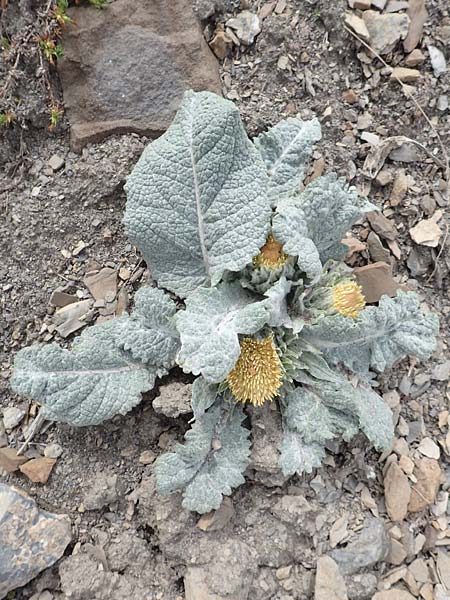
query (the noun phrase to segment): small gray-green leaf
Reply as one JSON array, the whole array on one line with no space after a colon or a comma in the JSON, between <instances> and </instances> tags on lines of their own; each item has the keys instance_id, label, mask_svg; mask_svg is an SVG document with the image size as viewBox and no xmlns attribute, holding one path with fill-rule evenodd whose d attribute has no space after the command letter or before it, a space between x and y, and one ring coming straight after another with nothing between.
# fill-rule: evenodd
<instances>
[{"instance_id":1,"label":"small gray-green leaf","mask_svg":"<svg viewBox=\"0 0 450 600\"><path fill-rule=\"evenodd\" d=\"M256 332L268 321L270 314L270 307L265 300L254 302L254 298L237 283L220 284L217 288L199 288L186 300L186 310L178 312L177 323L181 341L181 349L178 356L178 362L183 369L196 375L201 373L208 382L217 383L225 379L239 357L240 351L238 334L251 334Z\"/></svg>"},{"instance_id":2,"label":"small gray-green leaf","mask_svg":"<svg viewBox=\"0 0 450 600\"><path fill-rule=\"evenodd\" d=\"M203 514L219 507L224 495L230 495L233 489L244 482L243 473L248 463L250 444L248 437L249 431L241 426L245 416L240 407L222 403L213 406L197 420L185 436L186 444L177 446L176 451L159 457L155 466L158 492L168 494L178 490L183 490L183 507Z\"/></svg>"},{"instance_id":3,"label":"small gray-green leaf","mask_svg":"<svg viewBox=\"0 0 450 600\"><path fill-rule=\"evenodd\" d=\"M274 205L281 196L297 191L304 177L308 160L311 155L314 143L321 139L321 130L319 121L315 119L308 121L302 121L296 118L288 118L257 137L254 142L265 162L269 176L269 195Z\"/></svg>"},{"instance_id":4,"label":"small gray-green leaf","mask_svg":"<svg viewBox=\"0 0 450 600\"><path fill-rule=\"evenodd\" d=\"M182 104L172 124L166 133L147 147L126 183L127 201L125 224L130 239L139 246L158 283L182 297L186 297L199 286L216 285L225 270L239 271L257 254L267 236L271 211L267 193L268 178L264 164L257 150L247 137L237 109L232 103L209 92L195 93L191 91L185 94Z\"/></svg>"},{"instance_id":5,"label":"small gray-green leaf","mask_svg":"<svg viewBox=\"0 0 450 600\"><path fill-rule=\"evenodd\" d=\"M200 418L215 402L218 396L218 385L209 383L201 376L194 381L192 388L192 408L194 419Z\"/></svg>"},{"instance_id":6,"label":"small gray-green leaf","mask_svg":"<svg viewBox=\"0 0 450 600\"><path fill-rule=\"evenodd\" d=\"M272 230L275 237L279 242L283 244L283 251L290 255L297 257L297 262L299 269L305 273L311 283L317 282L320 277L322 270L322 265L318 250L310 237L305 216L302 210L297 204L295 198L286 198L279 202L275 213L272 220Z\"/></svg>"},{"instance_id":7,"label":"small gray-green leaf","mask_svg":"<svg viewBox=\"0 0 450 600\"><path fill-rule=\"evenodd\" d=\"M176 311L176 305L162 290L146 286L137 291L135 297L135 306L130 316L126 315L107 322L103 325L104 330L109 330L114 339L114 343L117 347L130 353L134 358L146 364L169 369L174 366L176 354L179 347L179 336L175 326L174 318ZM83 341L92 334L97 336L98 329L92 327L85 330L82 337L75 339L74 348L78 345L79 341Z\"/></svg>"},{"instance_id":8,"label":"small gray-green leaf","mask_svg":"<svg viewBox=\"0 0 450 600\"><path fill-rule=\"evenodd\" d=\"M315 443L309 444L305 443L300 434L294 430L284 427L283 438L279 463L284 475L289 476L296 474L301 475L304 473L311 473L314 468L320 467L325 455L325 450L322 444Z\"/></svg>"},{"instance_id":9,"label":"small gray-green leaf","mask_svg":"<svg viewBox=\"0 0 450 600\"><path fill-rule=\"evenodd\" d=\"M316 179L307 186L304 191L296 196L294 200L298 208L302 210L308 230L308 237L312 239L320 254L320 258L323 263L330 259L340 260L345 254L346 248L340 243L345 234L355 221L367 210L373 210L373 205L359 199L355 188L349 186L344 178L338 178L334 172Z\"/></svg>"},{"instance_id":10,"label":"small gray-green leaf","mask_svg":"<svg viewBox=\"0 0 450 600\"><path fill-rule=\"evenodd\" d=\"M100 325L91 327L88 336L82 336L72 351L61 348L55 344L45 345L38 344L22 349L16 356L11 384L17 393L30 397L42 404L45 418L78 426L96 425L118 414L124 414L141 401L141 393L153 388L156 376L156 368L146 366L115 346L109 323L105 323L108 327Z\"/></svg>"},{"instance_id":11,"label":"small gray-green leaf","mask_svg":"<svg viewBox=\"0 0 450 600\"><path fill-rule=\"evenodd\" d=\"M305 339L324 352L327 359L334 364L341 363L354 372L366 374L370 367L380 372L390 367L398 360L408 355L416 356L421 359L427 359L435 348L439 325L437 316L433 314L425 314L421 312L416 294L399 292L396 298L382 297L378 306L370 306L363 310L357 319L353 320L339 315L330 315L319 320L316 324L304 328L303 333Z\"/></svg>"}]
</instances>

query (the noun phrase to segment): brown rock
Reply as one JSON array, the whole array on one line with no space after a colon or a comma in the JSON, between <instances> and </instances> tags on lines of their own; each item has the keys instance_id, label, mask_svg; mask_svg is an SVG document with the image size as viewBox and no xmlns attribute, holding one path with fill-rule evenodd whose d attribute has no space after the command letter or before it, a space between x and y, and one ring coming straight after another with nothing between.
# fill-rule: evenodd
<instances>
[{"instance_id":1,"label":"brown rock","mask_svg":"<svg viewBox=\"0 0 450 600\"><path fill-rule=\"evenodd\" d=\"M398 234L394 223L385 217L382 213L375 211L367 213L367 218L373 230L381 237L387 240L392 240L396 239Z\"/></svg>"},{"instance_id":2,"label":"brown rock","mask_svg":"<svg viewBox=\"0 0 450 600\"><path fill-rule=\"evenodd\" d=\"M425 61L425 56L421 50L416 48L405 58L405 65L410 68L413 67L423 64Z\"/></svg>"},{"instance_id":3,"label":"brown rock","mask_svg":"<svg viewBox=\"0 0 450 600\"><path fill-rule=\"evenodd\" d=\"M371 0L354 0L353 3L353 8L361 10L366 10L370 9L371 5Z\"/></svg>"},{"instance_id":4,"label":"brown rock","mask_svg":"<svg viewBox=\"0 0 450 600\"><path fill-rule=\"evenodd\" d=\"M408 179L403 168L396 173L389 201L390 205L394 207L400 204L406 195L408 188Z\"/></svg>"},{"instance_id":5,"label":"brown rock","mask_svg":"<svg viewBox=\"0 0 450 600\"><path fill-rule=\"evenodd\" d=\"M416 512L425 508L434 502L440 485L441 475L441 469L437 460L428 458L424 458L417 461L414 471L414 475L418 481L412 487L411 496L408 508L409 512Z\"/></svg>"},{"instance_id":6,"label":"brown rock","mask_svg":"<svg viewBox=\"0 0 450 600\"><path fill-rule=\"evenodd\" d=\"M27 476L27 478L36 483L46 483L54 466L56 462L56 459L41 457L30 460L19 467L20 471Z\"/></svg>"},{"instance_id":7,"label":"brown rock","mask_svg":"<svg viewBox=\"0 0 450 600\"><path fill-rule=\"evenodd\" d=\"M86 286L95 300L104 300L106 295L112 291L114 298L117 292L117 271L109 267L105 267L100 270L95 272L88 272L85 276L83 281Z\"/></svg>"},{"instance_id":8,"label":"brown rock","mask_svg":"<svg viewBox=\"0 0 450 600\"><path fill-rule=\"evenodd\" d=\"M345 102L349 104L355 104L358 100L358 96L354 91L353 89L349 88L342 93L342 97Z\"/></svg>"},{"instance_id":9,"label":"brown rock","mask_svg":"<svg viewBox=\"0 0 450 600\"><path fill-rule=\"evenodd\" d=\"M375 181L379 186L383 187L387 185L393 181L393 178L392 173L386 170L381 170L378 174L375 179Z\"/></svg>"},{"instance_id":10,"label":"brown rock","mask_svg":"<svg viewBox=\"0 0 450 600\"><path fill-rule=\"evenodd\" d=\"M223 31L217 31L212 39L209 44L214 53L219 59L223 60L227 56L233 45L231 38Z\"/></svg>"},{"instance_id":11,"label":"brown rock","mask_svg":"<svg viewBox=\"0 0 450 600\"><path fill-rule=\"evenodd\" d=\"M438 224L432 219L425 219L418 222L417 225L409 230L411 237L416 244L432 247L437 247L442 236L442 232Z\"/></svg>"},{"instance_id":12,"label":"brown rock","mask_svg":"<svg viewBox=\"0 0 450 600\"><path fill-rule=\"evenodd\" d=\"M337 563L330 556L323 556L318 559L315 584L315 600L347 600L348 598L346 586L345 582L339 570Z\"/></svg>"},{"instance_id":13,"label":"brown rock","mask_svg":"<svg viewBox=\"0 0 450 600\"><path fill-rule=\"evenodd\" d=\"M362 242L356 238L352 237L348 237L341 240L342 244L348 247L348 251L346 257L346 258L350 258L356 253L360 253L366 249L366 243Z\"/></svg>"},{"instance_id":14,"label":"brown rock","mask_svg":"<svg viewBox=\"0 0 450 600\"><path fill-rule=\"evenodd\" d=\"M204 39L198 22L193 12L191 0L135 0L131 11L129 0L117 0L108 6L107 13L88 4L71 8L66 12L78 25L64 30L62 42L65 57L57 61L63 90L65 107L71 126L71 145L76 152L89 142L99 141L112 134L135 132L152 137L158 137L166 130L179 106L183 94L186 89L221 91L217 62Z\"/></svg>"},{"instance_id":15,"label":"brown rock","mask_svg":"<svg viewBox=\"0 0 450 600\"><path fill-rule=\"evenodd\" d=\"M390 75L391 79L397 79L405 83L413 83L417 81L420 76L420 71L413 69L402 67L395 67L392 71Z\"/></svg>"},{"instance_id":16,"label":"brown rock","mask_svg":"<svg viewBox=\"0 0 450 600\"><path fill-rule=\"evenodd\" d=\"M423 28L428 15L425 5L427 0L409 0L409 7L407 14L410 20L410 24L408 34L403 42L404 52L409 53L416 48L423 34Z\"/></svg>"},{"instance_id":17,"label":"brown rock","mask_svg":"<svg viewBox=\"0 0 450 600\"><path fill-rule=\"evenodd\" d=\"M367 241L368 249L371 260L375 262L384 262L388 264L390 263L391 255L389 250L384 247L378 235L371 231L368 236Z\"/></svg>"},{"instance_id":18,"label":"brown rock","mask_svg":"<svg viewBox=\"0 0 450 600\"><path fill-rule=\"evenodd\" d=\"M384 478L384 488L386 508L389 516L392 521L401 521L406 517L411 494L410 484L407 477L396 462L392 462L388 468Z\"/></svg>"},{"instance_id":19,"label":"brown rock","mask_svg":"<svg viewBox=\"0 0 450 600\"><path fill-rule=\"evenodd\" d=\"M0 449L0 468L5 470L6 472L11 473L17 471L21 465L27 462L29 458L22 456L18 456L16 451L14 448L4 447Z\"/></svg>"},{"instance_id":20,"label":"brown rock","mask_svg":"<svg viewBox=\"0 0 450 600\"><path fill-rule=\"evenodd\" d=\"M392 267L384 262L377 262L375 263L356 268L353 272L358 282L361 286L367 303L371 303L378 302L383 294L393 297L396 293L400 286L392 277Z\"/></svg>"},{"instance_id":21,"label":"brown rock","mask_svg":"<svg viewBox=\"0 0 450 600\"><path fill-rule=\"evenodd\" d=\"M64 307L68 305L79 301L79 298L75 295L70 294L56 290L52 294L50 298L50 304L57 307Z\"/></svg>"},{"instance_id":22,"label":"brown rock","mask_svg":"<svg viewBox=\"0 0 450 600\"><path fill-rule=\"evenodd\" d=\"M223 529L227 525L234 515L235 512L231 498L224 497L221 506L216 510L203 515L201 517L197 523L197 527L203 531L215 531Z\"/></svg>"}]
</instances>

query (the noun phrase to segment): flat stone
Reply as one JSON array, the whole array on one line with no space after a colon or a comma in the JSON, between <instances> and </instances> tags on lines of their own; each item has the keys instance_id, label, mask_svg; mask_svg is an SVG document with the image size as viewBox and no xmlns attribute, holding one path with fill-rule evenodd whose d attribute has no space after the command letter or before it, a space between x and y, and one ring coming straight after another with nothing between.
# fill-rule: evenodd
<instances>
[{"instance_id":1,"label":"flat stone","mask_svg":"<svg viewBox=\"0 0 450 600\"><path fill-rule=\"evenodd\" d=\"M44 457L41 457L30 460L19 467L20 470L27 478L36 483L46 483L54 466L56 462L56 459Z\"/></svg>"},{"instance_id":2,"label":"flat stone","mask_svg":"<svg viewBox=\"0 0 450 600\"><path fill-rule=\"evenodd\" d=\"M390 0L387 5L386 9L386 13L393 13L408 9L409 7L409 2L406 0Z\"/></svg>"},{"instance_id":3,"label":"flat stone","mask_svg":"<svg viewBox=\"0 0 450 600\"><path fill-rule=\"evenodd\" d=\"M75 295L70 294L56 290L52 292L50 299L50 305L58 307L64 307L68 305L79 301L79 298Z\"/></svg>"},{"instance_id":4,"label":"flat stone","mask_svg":"<svg viewBox=\"0 0 450 600\"><path fill-rule=\"evenodd\" d=\"M25 585L42 571L55 563L63 554L65 549L71 540L71 527L69 518L65 515L58 515L39 510L34 500L17 488L0 483L0 597L4 598L10 591Z\"/></svg>"},{"instance_id":5,"label":"flat stone","mask_svg":"<svg viewBox=\"0 0 450 600\"><path fill-rule=\"evenodd\" d=\"M435 77L439 78L442 75L447 71L446 59L442 51L435 46L429 44L427 47L430 57L430 59Z\"/></svg>"},{"instance_id":6,"label":"flat stone","mask_svg":"<svg viewBox=\"0 0 450 600\"><path fill-rule=\"evenodd\" d=\"M367 237L367 244L369 252L371 259L375 262L383 262L389 264L391 257L390 251L384 247L379 237L372 230Z\"/></svg>"},{"instance_id":7,"label":"flat stone","mask_svg":"<svg viewBox=\"0 0 450 600\"><path fill-rule=\"evenodd\" d=\"M154 138L162 134L170 124L180 104L183 93L188 89L205 90L221 93L217 62L203 37L200 25L193 12L191 0L135 0L131 11L129 0L116 0L108 5L108 10L99 10L88 3L68 9L67 14L76 21L77 26L64 29L61 43L64 49L64 57L57 62L63 90L65 108L71 127L71 148L79 152L87 143L100 141L109 135L134 132Z\"/></svg>"},{"instance_id":8,"label":"flat stone","mask_svg":"<svg viewBox=\"0 0 450 600\"><path fill-rule=\"evenodd\" d=\"M370 9L371 5L371 0L354 0L353 3L353 8L361 10L366 10Z\"/></svg>"},{"instance_id":9,"label":"flat stone","mask_svg":"<svg viewBox=\"0 0 450 600\"><path fill-rule=\"evenodd\" d=\"M415 596L414 596L407 591L394 588L394 589L378 592L372 597L372 600L415 600Z\"/></svg>"},{"instance_id":10,"label":"flat stone","mask_svg":"<svg viewBox=\"0 0 450 600\"><path fill-rule=\"evenodd\" d=\"M20 455L20 456L17 455L17 451L13 448L6 447L2 447L0 450L0 468L9 473L12 473L18 470L20 466L29 460L29 458Z\"/></svg>"},{"instance_id":11,"label":"flat stone","mask_svg":"<svg viewBox=\"0 0 450 600\"><path fill-rule=\"evenodd\" d=\"M440 457L440 450L438 445L429 437L425 437L420 443L418 447L418 451L423 455L429 458L438 460Z\"/></svg>"},{"instance_id":12,"label":"flat stone","mask_svg":"<svg viewBox=\"0 0 450 600\"><path fill-rule=\"evenodd\" d=\"M371 303L378 302L383 294L391 297L395 296L400 286L392 277L392 266L382 262L377 262L375 263L356 268L353 272L358 282L362 287L367 303Z\"/></svg>"},{"instance_id":13,"label":"flat stone","mask_svg":"<svg viewBox=\"0 0 450 600\"><path fill-rule=\"evenodd\" d=\"M226 22L226 26L232 29L241 43L245 45L250 45L254 42L255 38L261 31L261 26L259 16L247 10L244 10L237 15Z\"/></svg>"},{"instance_id":14,"label":"flat stone","mask_svg":"<svg viewBox=\"0 0 450 600\"><path fill-rule=\"evenodd\" d=\"M405 197L408 189L408 178L402 168L396 173L389 200L390 205L394 207L399 205Z\"/></svg>"},{"instance_id":15,"label":"flat stone","mask_svg":"<svg viewBox=\"0 0 450 600\"><path fill-rule=\"evenodd\" d=\"M412 487L410 501L408 507L408 512L416 512L421 510L434 503L439 489L442 474L441 469L437 460L428 458L418 459L413 473L416 479L416 483Z\"/></svg>"},{"instance_id":16,"label":"flat stone","mask_svg":"<svg viewBox=\"0 0 450 600\"><path fill-rule=\"evenodd\" d=\"M398 540L392 539L391 542L391 546L389 554L387 558L386 557L386 562L392 565L397 566L401 565L407 557L407 552L403 546Z\"/></svg>"},{"instance_id":17,"label":"flat stone","mask_svg":"<svg viewBox=\"0 0 450 600\"><path fill-rule=\"evenodd\" d=\"M441 581L444 586L450 591L450 556L447 552L439 551L438 554L436 564L437 570L440 576Z\"/></svg>"},{"instance_id":18,"label":"flat stone","mask_svg":"<svg viewBox=\"0 0 450 600\"><path fill-rule=\"evenodd\" d=\"M395 67L392 71L390 75L391 79L397 79L405 83L414 83L419 79L420 75L420 71L414 69L403 67Z\"/></svg>"},{"instance_id":19,"label":"flat stone","mask_svg":"<svg viewBox=\"0 0 450 600\"><path fill-rule=\"evenodd\" d=\"M56 443L52 443L48 445L47 445L44 450L44 455L45 457L55 459L61 456L63 452L63 449L60 444Z\"/></svg>"},{"instance_id":20,"label":"flat stone","mask_svg":"<svg viewBox=\"0 0 450 600\"><path fill-rule=\"evenodd\" d=\"M171 418L176 418L182 415L192 413L191 401L192 389L192 385L179 382L171 382L160 387L158 396L154 399L152 404L155 412L159 413Z\"/></svg>"},{"instance_id":21,"label":"flat stone","mask_svg":"<svg viewBox=\"0 0 450 600\"><path fill-rule=\"evenodd\" d=\"M335 561L330 556L323 556L318 559L315 583L315 600L348 600L346 585L344 580Z\"/></svg>"},{"instance_id":22,"label":"flat stone","mask_svg":"<svg viewBox=\"0 0 450 600\"><path fill-rule=\"evenodd\" d=\"M381 520L375 519L371 519L368 524L359 534L355 541L349 543L346 548L333 550L329 555L339 564L339 569L342 575L350 575L364 568L373 566L379 562L385 560L390 550L390 539Z\"/></svg>"},{"instance_id":23,"label":"flat stone","mask_svg":"<svg viewBox=\"0 0 450 600\"><path fill-rule=\"evenodd\" d=\"M95 300L105 300L108 292L112 292L115 298L117 291L117 278L118 272L114 269L109 267L105 267L95 272L88 272L84 277L83 281L86 286Z\"/></svg>"},{"instance_id":24,"label":"flat stone","mask_svg":"<svg viewBox=\"0 0 450 600\"><path fill-rule=\"evenodd\" d=\"M416 581L416 582L421 583L425 583L430 581L430 572L428 568L427 564L423 558L418 558L410 564L408 568L411 573Z\"/></svg>"},{"instance_id":25,"label":"flat stone","mask_svg":"<svg viewBox=\"0 0 450 600\"><path fill-rule=\"evenodd\" d=\"M381 11L384 10L385 6L386 6L387 0L372 0L372 6L376 8Z\"/></svg>"},{"instance_id":26,"label":"flat stone","mask_svg":"<svg viewBox=\"0 0 450 600\"><path fill-rule=\"evenodd\" d=\"M409 7L407 14L410 20L409 32L403 42L404 52L409 53L417 47L422 37L424 25L427 19L426 0L409 0Z\"/></svg>"},{"instance_id":27,"label":"flat stone","mask_svg":"<svg viewBox=\"0 0 450 600\"><path fill-rule=\"evenodd\" d=\"M375 179L375 181L379 186L383 187L393 182L393 176L391 172L386 170L381 170L378 174Z\"/></svg>"},{"instance_id":28,"label":"flat stone","mask_svg":"<svg viewBox=\"0 0 450 600\"><path fill-rule=\"evenodd\" d=\"M406 67L413 67L418 66L424 63L425 61L425 56L421 50L419 49L414 49L405 59L405 63Z\"/></svg>"},{"instance_id":29,"label":"flat stone","mask_svg":"<svg viewBox=\"0 0 450 600\"><path fill-rule=\"evenodd\" d=\"M223 31L217 31L212 39L209 43L210 47L216 56L218 58L222 60L228 55L233 46L233 42L227 33Z\"/></svg>"},{"instance_id":30,"label":"flat stone","mask_svg":"<svg viewBox=\"0 0 450 600\"><path fill-rule=\"evenodd\" d=\"M408 505L411 495L411 490L408 478L396 462L392 462L388 468L384 478L384 489L386 508L390 519L395 522L401 521L406 517L408 509Z\"/></svg>"},{"instance_id":31,"label":"flat stone","mask_svg":"<svg viewBox=\"0 0 450 600\"><path fill-rule=\"evenodd\" d=\"M363 19L369 33L371 47L377 52L382 55L386 54L392 51L400 40L404 40L408 33L410 18L405 14L381 14L376 11L365 11L363 14Z\"/></svg>"},{"instance_id":32,"label":"flat stone","mask_svg":"<svg viewBox=\"0 0 450 600\"><path fill-rule=\"evenodd\" d=\"M368 42L370 41L370 37L369 32L364 21L359 17L353 13L347 13L345 17L345 24L357 34L363 41Z\"/></svg>"},{"instance_id":33,"label":"flat stone","mask_svg":"<svg viewBox=\"0 0 450 600\"><path fill-rule=\"evenodd\" d=\"M48 166L53 170L51 171L56 172L59 170L64 167L65 162L64 158L54 153L48 161Z\"/></svg>"},{"instance_id":34,"label":"flat stone","mask_svg":"<svg viewBox=\"0 0 450 600\"><path fill-rule=\"evenodd\" d=\"M377 211L367 213L367 218L373 230L381 237L386 240L395 240L398 235L394 222L386 218L382 213Z\"/></svg>"},{"instance_id":35,"label":"flat stone","mask_svg":"<svg viewBox=\"0 0 450 600\"><path fill-rule=\"evenodd\" d=\"M433 369L431 374L431 378L438 381L447 381L450 377L450 360L448 360L443 363L436 365Z\"/></svg>"},{"instance_id":36,"label":"flat stone","mask_svg":"<svg viewBox=\"0 0 450 600\"><path fill-rule=\"evenodd\" d=\"M25 414L24 410L17 407L7 407L3 409L3 423L6 430L10 430L15 428L19 424L23 418Z\"/></svg>"},{"instance_id":37,"label":"flat stone","mask_svg":"<svg viewBox=\"0 0 450 600\"><path fill-rule=\"evenodd\" d=\"M409 232L413 241L417 244L430 247L437 247L442 236L442 232L438 224L432 219L425 219L418 222Z\"/></svg>"}]
</instances>

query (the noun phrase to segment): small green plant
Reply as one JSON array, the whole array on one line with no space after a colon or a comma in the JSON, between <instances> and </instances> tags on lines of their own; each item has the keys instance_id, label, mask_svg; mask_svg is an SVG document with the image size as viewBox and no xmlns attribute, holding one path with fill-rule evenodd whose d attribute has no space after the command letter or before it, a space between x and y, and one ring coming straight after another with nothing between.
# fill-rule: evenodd
<instances>
[{"instance_id":1,"label":"small green plant","mask_svg":"<svg viewBox=\"0 0 450 600\"><path fill-rule=\"evenodd\" d=\"M60 27L64 28L71 24L74 24L74 21L68 16L66 12L68 8L68 0L57 0L56 4L53 8L51 14L52 18L54 18Z\"/></svg>"},{"instance_id":2,"label":"small green plant","mask_svg":"<svg viewBox=\"0 0 450 600\"><path fill-rule=\"evenodd\" d=\"M56 60L63 57L64 53L61 45L47 33L41 36L38 41L39 45L42 50L47 61L52 65L54 65Z\"/></svg>"},{"instance_id":3,"label":"small green plant","mask_svg":"<svg viewBox=\"0 0 450 600\"><path fill-rule=\"evenodd\" d=\"M0 127L4 127L9 125L13 122L15 118L13 113L11 111L7 110L6 111L0 112Z\"/></svg>"},{"instance_id":4,"label":"small green plant","mask_svg":"<svg viewBox=\"0 0 450 600\"><path fill-rule=\"evenodd\" d=\"M53 103L49 108L50 118L49 131L54 131L59 123L60 119L64 112L64 110L60 105Z\"/></svg>"},{"instance_id":5,"label":"small green plant","mask_svg":"<svg viewBox=\"0 0 450 600\"><path fill-rule=\"evenodd\" d=\"M175 365L195 376L192 394L193 425L182 444L157 459L155 468L158 489L162 495L182 490L184 507L202 513L218 508L223 497L243 482L250 450L250 431L244 425L248 404L257 412L273 401L283 423L283 440L280 449L280 468L285 475L309 473L323 461L327 441L339 435L347 442L361 430L377 450L389 449L393 440L392 412L370 383L375 371L380 373L408 354L426 359L434 348L439 324L435 315L422 313L415 293L400 293L394 298L383 296L377 306L367 306L362 290L342 261L346 251L340 240L364 211L376 208L358 197L355 189L333 173L318 178L300 190L313 145L321 136L319 121L288 118L250 142L234 104L213 94L188 92L170 129L146 148L126 184L127 200L125 223L129 238L139 246L159 287L143 287L137 292L132 313L86 329L74 342L70 351L51 343L23 348L16 356L12 389L41 403L44 418L79 426L96 425L139 404L142 395ZM161 287L185 301L177 304Z\"/></svg>"}]
</instances>

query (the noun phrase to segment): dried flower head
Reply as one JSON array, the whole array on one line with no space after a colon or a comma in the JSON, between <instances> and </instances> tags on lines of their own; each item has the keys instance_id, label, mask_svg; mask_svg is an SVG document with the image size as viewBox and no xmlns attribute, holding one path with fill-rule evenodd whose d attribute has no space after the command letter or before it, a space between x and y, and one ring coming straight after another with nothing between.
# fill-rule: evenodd
<instances>
[{"instance_id":1,"label":"dried flower head","mask_svg":"<svg viewBox=\"0 0 450 600\"><path fill-rule=\"evenodd\" d=\"M365 306L365 299L360 285L353 281L348 281L335 285L332 291L332 306L335 311L347 317L356 318Z\"/></svg>"},{"instance_id":2,"label":"dried flower head","mask_svg":"<svg viewBox=\"0 0 450 600\"><path fill-rule=\"evenodd\" d=\"M273 399L277 394L282 382L282 366L273 341L274 337L270 336L262 340L258 340L251 338L244 338L240 344L241 352L238 360L227 378L227 382L234 397L241 402L249 402L256 406L261 406L267 400Z\"/></svg>"},{"instance_id":3,"label":"dried flower head","mask_svg":"<svg viewBox=\"0 0 450 600\"><path fill-rule=\"evenodd\" d=\"M283 245L276 240L272 234L270 234L267 239L264 245L261 249L258 255L253 258L253 265L256 267L265 267L269 269L276 269L284 265L288 257L288 255L283 252Z\"/></svg>"}]
</instances>

